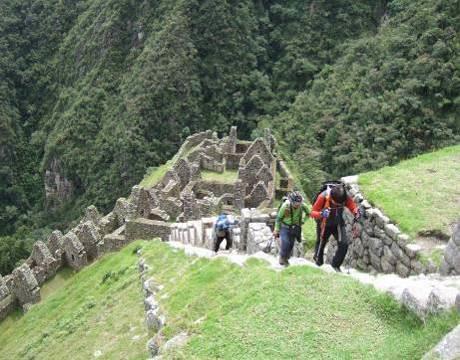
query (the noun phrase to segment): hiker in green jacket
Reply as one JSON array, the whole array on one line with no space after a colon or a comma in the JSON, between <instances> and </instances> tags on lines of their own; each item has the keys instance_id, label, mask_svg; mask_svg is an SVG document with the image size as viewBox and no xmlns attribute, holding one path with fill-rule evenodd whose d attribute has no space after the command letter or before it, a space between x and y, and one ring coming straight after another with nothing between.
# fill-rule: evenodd
<instances>
[{"instance_id":1,"label":"hiker in green jacket","mask_svg":"<svg viewBox=\"0 0 460 360\"><path fill-rule=\"evenodd\" d=\"M282 265L288 266L290 257L293 249L295 240L296 240L300 243L302 241L301 232L301 227L310 214L310 209L308 205L303 202L303 198L299 192L293 192L289 194L287 201L286 199L279 209L275 224L274 237L280 237L281 241L279 263Z\"/></svg>"}]
</instances>

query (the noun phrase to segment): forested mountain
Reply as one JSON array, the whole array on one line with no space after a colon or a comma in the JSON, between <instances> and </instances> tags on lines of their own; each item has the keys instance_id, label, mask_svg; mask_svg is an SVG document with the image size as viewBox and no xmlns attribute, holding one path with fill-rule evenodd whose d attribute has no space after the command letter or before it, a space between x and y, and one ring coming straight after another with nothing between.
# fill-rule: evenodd
<instances>
[{"instance_id":1,"label":"forested mountain","mask_svg":"<svg viewBox=\"0 0 460 360\"><path fill-rule=\"evenodd\" d=\"M379 167L422 152L459 141L460 67L459 46L460 2L456 0L239 0L165 0L151 1L117 0L4 0L0 6L0 235L9 235L0 240L0 272L7 272L26 251L30 241L51 226L63 227L87 205L93 203L104 211L141 179L147 168L161 164L173 155L188 134L207 128L226 133L230 125L238 125L240 136L250 138L267 126L272 127L286 154L298 164L305 190L310 194L322 179ZM57 181L62 188L52 193Z\"/></svg>"}]
</instances>

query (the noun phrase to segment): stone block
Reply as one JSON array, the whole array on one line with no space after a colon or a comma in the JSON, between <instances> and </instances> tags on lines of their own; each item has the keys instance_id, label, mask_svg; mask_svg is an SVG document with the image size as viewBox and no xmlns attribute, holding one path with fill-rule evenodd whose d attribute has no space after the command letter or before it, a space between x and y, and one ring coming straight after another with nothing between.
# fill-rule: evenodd
<instances>
[{"instance_id":1,"label":"stone block","mask_svg":"<svg viewBox=\"0 0 460 360\"><path fill-rule=\"evenodd\" d=\"M47 241L47 245L49 250L53 257L55 257L56 251L60 249L62 250L63 248L62 240L63 236L62 232L58 230L54 230L48 238Z\"/></svg>"},{"instance_id":2,"label":"stone block","mask_svg":"<svg viewBox=\"0 0 460 360\"><path fill-rule=\"evenodd\" d=\"M382 272L387 274L392 273L395 271L395 266L389 262L387 261L385 257L384 257L382 258L381 259L381 266Z\"/></svg>"},{"instance_id":3,"label":"stone block","mask_svg":"<svg viewBox=\"0 0 460 360\"><path fill-rule=\"evenodd\" d=\"M396 241L400 232L400 230L393 224L385 224L384 229L386 234L392 239Z\"/></svg>"},{"instance_id":4,"label":"stone block","mask_svg":"<svg viewBox=\"0 0 460 360\"><path fill-rule=\"evenodd\" d=\"M63 238L63 247L66 264L70 267L76 270L80 270L87 265L87 255L85 251L84 247L73 232L68 232Z\"/></svg>"},{"instance_id":5,"label":"stone block","mask_svg":"<svg viewBox=\"0 0 460 360\"><path fill-rule=\"evenodd\" d=\"M96 259L98 255L97 247L97 243L102 239L94 223L90 221L87 221L81 225L75 234L83 246L85 250L89 261Z\"/></svg>"},{"instance_id":6,"label":"stone block","mask_svg":"<svg viewBox=\"0 0 460 360\"><path fill-rule=\"evenodd\" d=\"M420 245L414 244L408 244L403 248L408 257L412 259L416 258L417 254L422 250L422 247Z\"/></svg>"},{"instance_id":7,"label":"stone block","mask_svg":"<svg viewBox=\"0 0 460 360\"><path fill-rule=\"evenodd\" d=\"M386 261L392 265L395 266L398 260L397 258L391 250L391 248L385 245L383 248L383 257L385 260Z\"/></svg>"},{"instance_id":8,"label":"stone block","mask_svg":"<svg viewBox=\"0 0 460 360\"><path fill-rule=\"evenodd\" d=\"M444 252L444 259L454 270L456 274L460 274L460 248L458 248L452 240L450 240Z\"/></svg>"},{"instance_id":9,"label":"stone block","mask_svg":"<svg viewBox=\"0 0 460 360\"><path fill-rule=\"evenodd\" d=\"M156 238L160 238L164 241L168 241L169 237L171 233L171 224L169 223L153 220L139 218L134 220L128 221L126 225L125 235L127 240L131 241L140 239L149 240Z\"/></svg>"},{"instance_id":10,"label":"stone block","mask_svg":"<svg viewBox=\"0 0 460 360\"><path fill-rule=\"evenodd\" d=\"M33 274L32 270L25 264L13 270L14 293L18 300L20 305L23 306L26 304L34 304L40 301L40 288L36 279Z\"/></svg>"},{"instance_id":11,"label":"stone block","mask_svg":"<svg viewBox=\"0 0 460 360\"><path fill-rule=\"evenodd\" d=\"M396 273L400 276L404 278L409 276L410 272L410 269L400 262L396 264Z\"/></svg>"},{"instance_id":12,"label":"stone block","mask_svg":"<svg viewBox=\"0 0 460 360\"><path fill-rule=\"evenodd\" d=\"M98 224L98 223L102 217L100 213L99 213L97 209L94 205L91 205L85 209L85 213L83 218L81 222L91 221L94 224Z\"/></svg>"},{"instance_id":13,"label":"stone block","mask_svg":"<svg viewBox=\"0 0 460 360\"><path fill-rule=\"evenodd\" d=\"M452 331L442 338L440 342L430 351L423 356L422 360L456 360L460 359L460 325L457 325Z\"/></svg>"},{"instance_id":14,"label":"stone block","mask_svg":"<svg viewBox=\"0 0 460 360\"><path fill-rule=\"evenodd\" d=\"M111 212L101 218L97 225L101 234L101 236L111 233L118 227L117 217L114 212Z\"/></svg>"},{"instance_id":15,"label":"stone block","mask_svg":"<svg viewBox=\"0 0 460 360\"><path fill-rule=\"evenodd\" d=\"M438 313L449 309L455 306L456 297L460 292L456 289L448 287L438 287L433 289L430 293L428 297L427 308L430 313Z\"/></svg>"},{"instance_id":16,"label":"stone block","mask_svg":"<svg viewBox=\"0 0 460 360\"><path fill-rule=\"evenodd\" d=\"M369 248L372 255L372 253L378 257L381 257L383 253L383 246L384 246L383 242L379 239L370 237L368 243Z\"/></svg>"}]
</instances>

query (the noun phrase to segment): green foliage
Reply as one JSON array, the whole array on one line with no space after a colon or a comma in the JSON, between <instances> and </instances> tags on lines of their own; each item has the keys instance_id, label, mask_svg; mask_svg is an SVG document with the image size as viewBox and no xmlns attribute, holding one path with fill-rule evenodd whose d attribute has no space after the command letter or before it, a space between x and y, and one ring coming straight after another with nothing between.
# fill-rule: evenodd
<instances>
[{"instance_id":1,"label":"green foliage","mask_svg":"<svg viewBox=\"0 0 460 360\"><path fill-rule=\"evenodd\" d=\"M326 176L337 177L385 166L406 158L459 141L460 126L458 121L460 80L458 76L459 54L458 32L460 23L458 4L440 1L421 1L399 0L390 2L377 33L344 43L340 48L341 55L331 66L325 66L312 82L309 90L299 95L291 108L277 119L275 126L284 145L299 162L300 172L310 179L311 184L306 182L307 190L312 193L320 180ZM307 176L311 168L314 176Z\"/></svg>"}]
</instances>

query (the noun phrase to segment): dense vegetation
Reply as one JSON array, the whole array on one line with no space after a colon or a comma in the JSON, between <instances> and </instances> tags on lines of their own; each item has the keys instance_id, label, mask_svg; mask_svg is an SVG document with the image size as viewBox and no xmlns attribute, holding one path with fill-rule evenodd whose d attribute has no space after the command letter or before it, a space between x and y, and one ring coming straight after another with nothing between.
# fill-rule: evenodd
<instances>
[{"instance_id":1,"label":"dense vegetation","mask_svg":"<svg viewBox=\"0 0 460 360\"><path fill-rule=\"evenodd\" d=\"M162 0L151 2L128 0L5 0L0 6L0 235L8 235L18 254L28 249L30 243L50 227L63 227L91 202L104 211L140 180L149 166L157 166L171 158L184 138L192 132L210 128L222 133L232 124L238 125L242 137L256 136L264 126L273 127L285 153L298 163L304 189L310 194L321 179L377 168L431 149L459 141L459 125L457 115L460 106L459 47L458 37L460 6L458 1L406 0L221 0ZM43 176L53 165L73 184L73 197L60 206L45 200ZM0 272L8 272L19 257L7 255L0 248Z\"/></svg>"}]
</instances>

